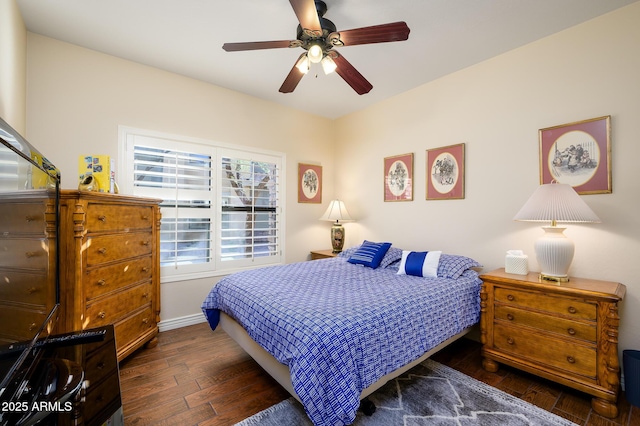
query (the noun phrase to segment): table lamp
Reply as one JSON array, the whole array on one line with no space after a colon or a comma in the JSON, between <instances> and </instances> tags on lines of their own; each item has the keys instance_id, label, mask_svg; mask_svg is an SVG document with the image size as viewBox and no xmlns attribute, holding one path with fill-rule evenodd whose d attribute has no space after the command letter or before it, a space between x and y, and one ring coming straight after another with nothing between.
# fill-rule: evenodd
<instances>
[{"instance_id":1,"label":"table lamp","mask_svg":"<svg viewBox=\"0 0 640 426\"><path fill-rule=\"evenodd\" d=\"M538 263L541 269L540 279L563 282L569 281L568 273L573 257L575 248L574 243L563 234L565 227L557 227L557 222L584 223L599 223L600 219L569 184L552 183L539 186L513 219L517 221L529 221L550 222L550 226L541 227L545 232L536 242L534 246Z\"/></svg>"},{"instance_id":2,"label":"table lamp","mask_svg":"<svg viewBox=\"0 0 640 426\"><path fill-rule=\"evenodd\" d=\"M331 229L331 237L333 253L339 253L342 251L344 244L345 231L340 221L344 222L353 220L350 216L343 202L339 200L332 200L330 203L328 208L320 220L323 220L335 222Z\"/></svg>"}]
</instances>

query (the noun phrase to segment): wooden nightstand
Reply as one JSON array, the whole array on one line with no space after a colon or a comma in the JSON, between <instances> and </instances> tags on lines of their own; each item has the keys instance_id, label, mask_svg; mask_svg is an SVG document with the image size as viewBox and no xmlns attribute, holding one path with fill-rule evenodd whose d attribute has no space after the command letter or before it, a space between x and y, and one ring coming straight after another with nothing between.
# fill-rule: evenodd
<instances>
[{"instance_id":1,"label":"wooden nightstand","mask_svg":"<svg viewBox=\"0 0 640 426\"><path fill-rule=\"evenodd\" d=\"M336 257L339 253L335 253L330 249L326 250L315 250L310 252L311 258L311 260L316 260L320 259Z\"/></svg>"},{"instance_id":2,"label":"wooden nightstand","mask_svg":"<svg viewBox=\"0 0 640 426\"><path fill-rule=\"evenodd\" d=\"M483 366L487 371L496 372L500 362L593 395L592 407L599 415L614 419L618 414L616 403L620 385L620 372L618 354L618 303L624 296L627 287L619 283L571 277L569 282L559 283L539 280L537 272L526 275L506 274L502 268L480 276L484 282L481 294L481 333Z\"/></svg>"}]
</instances>

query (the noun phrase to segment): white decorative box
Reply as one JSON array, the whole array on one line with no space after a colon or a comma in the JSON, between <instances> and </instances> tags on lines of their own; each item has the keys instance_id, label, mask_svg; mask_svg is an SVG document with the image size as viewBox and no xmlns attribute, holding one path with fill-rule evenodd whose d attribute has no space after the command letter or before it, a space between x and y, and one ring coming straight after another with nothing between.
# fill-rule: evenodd
<instances>
[{"instance_id":1,"label":"white decorative box","mask_svg":"<svg viewBox=\"0 0 640 426\"><path fill-rule=\"evenodd\" d=\"M505 262L505 272L513 274L526 275L528 274L528 256L524 254L521 250L509 250L506 255Z\"/></svg>"}]
</instances>

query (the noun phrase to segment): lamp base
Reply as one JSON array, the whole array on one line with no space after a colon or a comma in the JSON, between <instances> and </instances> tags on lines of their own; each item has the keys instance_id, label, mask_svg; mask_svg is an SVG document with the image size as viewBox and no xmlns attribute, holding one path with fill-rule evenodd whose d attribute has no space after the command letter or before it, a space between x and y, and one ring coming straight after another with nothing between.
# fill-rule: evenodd
<instances>
[{"instance_id":1,"label":"lamp base","mask_svg":"<svg viewBox=\"0 0 640 426\"><path fill-rule=\"evenodd\" d=\"M541 228L546 232L542 236L538 238L535 244L535 250L538 263L540 267L540 278L544 280L560 282L569 282L568 271L572 261L574 253L574 243L563 234L565 228L554 226L546 226Z\"/></svg>"},{"instance_id":2,"label":"lamp base","mask_svg":"<svg viewBox=\"0 0 640 426\"><path fill-rule=\"evenodd\" d=\"M539 275L539 280L544 281L564 282L568 282L570 277L566 276L561 276L563 277L555 276L548 275L541 273Z\"/></svg>"},{"instance_id":3,"label":"lamp base","mask_svg":"<svg viewBox=\"0 0 640 426\"><path fill-rule=\"evenodd\" d=\"M335 253L339 253L342 251L344 244L344 237L345 233L344 228L341 224L337 223L332 226L331 230L332 252Z\"/></svg>"}]
</instances>

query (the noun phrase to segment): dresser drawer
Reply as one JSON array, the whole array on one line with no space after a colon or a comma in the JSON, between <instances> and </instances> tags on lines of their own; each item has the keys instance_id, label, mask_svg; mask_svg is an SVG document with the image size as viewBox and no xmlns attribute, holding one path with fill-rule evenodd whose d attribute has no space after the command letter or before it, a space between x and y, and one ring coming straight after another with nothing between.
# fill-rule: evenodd
<instances>
[{"instance_id":1,"label":"dresser drawer","mask_svg":"<svg viewBox=\"0 0 640 426\"><path fill-rule=\"evenodd\" d=\"M92 266L114 261L124 259L146 255L150 255L153 247L153 235L149 232L134 232L121 234L96 236L87 238L87 266Z\"/></svg>"},{"instance_id":2,"label":"dresser drawer","mask_svg":"<svg viewBox=\"0 0 640 426\"><path fill-rule=\"evenodd\" d=\"M132 311L151 303L152 295L152 286L151 282L147 282L116 293L112 296L108 297L87 305L86 314L86 319L88 323L85 328L99 327L108 324L112 324L118 321Z\"/></svg>"},{"instance_id":3,"label":"dresser drawer","mask_svg":"<svg viewBox=\"0 0 640 426\"><path fill-rule=\"evenodd\" d=\"M86 221L86 229L90 232L97 232L140 229L149 229L152 227L153 213L152 207L148 206L133 206L109 204L90 203L87 208Z\"/></svg>"},{"instance_id":4,"label":"dresser drawer","mask_svg":"<svg viewBox=\"0 0 640 426\"><path fill-rule=\"evenodd\" d=\"M0 271L0 276L3 280L0 284L0 300L42 306L46 305L47 301L46 289L48 288L46 275L42 274L12 271Z\"/></svg>"},{"instance_id":5,"label":"dresser drawer","mask_svg":"<svg viewBox=\"0 0 640 426\"><path fill-rule=\"evenodd\" d=\"M568 318L585 319L595 321L597 317L597 311L596 304L576 300L517 290L508 288L496 287L494 295L496 302L517 306L525 307L554 314L562 315Z\"/></svg>"},{"instance_id":6,"label":"dresser drawer","mask_svg":"<svg viewBox=\"0 0 640 426\"><path fill-rule=\"evenodd\" d=\"M89 301L94 298L117 290L122 287L130 284L146 280L150 280L152 276L152 258L150 255L143 258L138 258L115 264L92 269L87 269L83 279L83 283L85 290L86 300Z\"/></svg>"},{"instance_id":7,"label":"dresser drawer","mask_svg":"<svg viewBox=\"0 0 640 426\"><path fill-rule=\"evenodd\" d=\"M42 311L26 309L13 306L0 305L0 339L8 341L16 341L32 339L37 331L37 327L45 322L46 316Z\"/></svg>"},{"instance_id":8,"label":"dresser drawer","mask_svg":"<svg viewBox=\"0 0 640 426\"><path fill-rule=\"evenodd\" d=\"M572 373L595 379L596 375L596 346L585 346L539 334L533 334L523 329L495 324L494 333L494 346L501 351L519 356L521 358L535 361L545 366L549 366Z\"/></svg>"},{"instance_id":9,"label":"dresser drawer","mask_svg":"<svg viewBox=\"0 0 640 426\"><path fill-rule=\"evenodd\" d=\"M10 267L16 269L29 269L43 272L47 270L49 257L47 252L48 248L48 239L0 239L0 264L4 267Z\"/></svg>"},{"instance_id":10,"label":"dresser drawer","mask_svg":"<svg viewBox=\"0 0 640 426\"><path fill-rule=\"evenodd\" d=\"M2 219L0 222L0 234L9 231L13 233L24 233L46 235L45 211L46 209L45 205L40 203L0 203L0 216Z\"/></svg>"},{"instance_id":11,"label":"dresser drawer","mask_svg":"<svg viewBox=\"0 0 640 426\"><path fill-rule=\"evenodd\" d=\"M559 334L563 337L574 338L592 342L595 342L597 337L597 328L595 323L587 322L579 322L564 318L554 317L548 315L516 308L511 306L503 305L495 305L495 319L505 321L515 325L522 325Z\"/></svg>"},{"instance_id":12,"label":"dresser drawer","mask_svg":"<svg viewBox=\"0 0 640 426\"><path fill-rule=\"evenodd\" d=\"M154 315L150 306L134 314L115 325L116 343L118 353L126 346L154 328L156 327Z\"/></svg>"}]
</instances>

